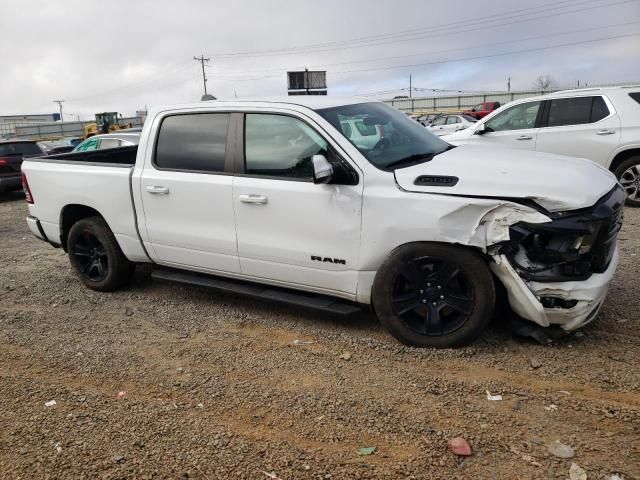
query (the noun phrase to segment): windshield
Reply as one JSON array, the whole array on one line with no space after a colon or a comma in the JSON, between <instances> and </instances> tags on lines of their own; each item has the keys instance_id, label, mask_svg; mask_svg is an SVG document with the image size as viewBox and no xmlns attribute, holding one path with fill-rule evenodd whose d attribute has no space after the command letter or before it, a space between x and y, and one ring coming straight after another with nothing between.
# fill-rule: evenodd
<instances>
[{"instance_id":1,"label":"windshield","mask_svg":"<svg viewBox=\"0 0 640 480\"><path fill-rule=\"evenodd\" d=\"M377 167L383 169L421 161L426 161L449 148L448 144L408 117L403 113L383 103L376 102L341 106L317 110L318 113L344 135L363 155L370 162Z\"/></svg>"}]
</instances>

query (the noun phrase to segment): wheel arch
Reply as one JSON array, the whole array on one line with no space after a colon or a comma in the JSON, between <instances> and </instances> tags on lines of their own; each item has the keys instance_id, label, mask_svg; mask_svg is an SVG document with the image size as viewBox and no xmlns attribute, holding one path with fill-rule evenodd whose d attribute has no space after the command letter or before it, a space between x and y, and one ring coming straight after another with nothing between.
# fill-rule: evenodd
<instances>
[{"instance_id":1,"label":"wheel arch","mask_svg":"<svg viewBox=\"0 0 640 480\"><path fill-rule=\"evenodd\" d=\"M612 160L609 165L609 169L611 172L615 172L619 165L628 159L632 157L640 154L640 148L636 147L633 147L626 150L617 153Z\"/></svg>"},{"instance_id":2,"label":"wheel arch","mask_svg":"<svg viewBox=\"0 0 640 480\"><path fill-rule=\"evenodd\" d=\"M79 221L85 218L96 216L101 218L108 224L108 223L102 214L94 208L80 204L68 204L61 210L59 223L60 227L60 240L63 250L67 253L67 238L72 226Z\"/></svg>"},{"instance_id":3,"label":"wheel arch","mask_svg":"<svg viewBox=\"0 0 640 480\"><path fill-rule=\"evenodd\" d=\"M491 272L489 265L490 257L478 247L459 243L452 243L440 241L419 241L411 241L400 244L396 246L391 250L387 254L380 263L375 271L371 276L370 283L367 288L369 295L369 304L373 310L373 299L374 295L373 290L376 278L383 264L396 252L400 249L403 248L415 245L433 245L453 247L464 249L473 253L484 261L488 270Z\"/></svg>"}]
</instances>

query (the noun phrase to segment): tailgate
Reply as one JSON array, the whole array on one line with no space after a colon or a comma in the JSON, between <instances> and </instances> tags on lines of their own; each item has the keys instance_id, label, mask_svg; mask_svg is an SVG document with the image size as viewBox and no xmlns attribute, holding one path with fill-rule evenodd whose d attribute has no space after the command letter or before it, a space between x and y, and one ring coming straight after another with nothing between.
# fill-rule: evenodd
<instances>
[{"instance_id":1,"label":"tailgate","mask_svg":"<svg viewBox=\"0 0 640 480\"><path fill-rule=\"evenodd\" d=\"M23 158L21 154L15 154L13 155L8 155L0 156L0 176L14 176L20 173L22 164Z\"/></svg>"}]
</instances>

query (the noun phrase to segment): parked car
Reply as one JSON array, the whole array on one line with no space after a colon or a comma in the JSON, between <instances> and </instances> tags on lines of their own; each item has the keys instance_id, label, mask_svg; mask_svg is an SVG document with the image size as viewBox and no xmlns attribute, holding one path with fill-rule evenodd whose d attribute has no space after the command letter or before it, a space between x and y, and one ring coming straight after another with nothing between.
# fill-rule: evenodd
<instances>
[{"instance_id":1,"label":"parked car","mask_svg":"<svg viewBox=\"0 0 640 480\"><path fill-rule=\"evenodd\" d=\"M617 236L622 219L623 190L610 172L591 162L548 154L472 146L452 147L397 110L380 102L334 97L281 97L264 101L238 99L163 108L152 112L138 146L74 153L28 160L23 164L24 186L29 209L28 226L35 236L65 250L79 278L89 288L101 291L117 290L131 278L135 263L153 263L153 278L204 286L346 315L363 306L372 306L383 325L403 343L424 347L451 347L472 342L492 318L498 288L504 288L513 311L526 320L530 330L570 332L592 321L603 302L618 261ZM361 145L344 128L355 123L384 134L373 147Z\"/></svg>"},{"instance_id":2,"label":"parked car","mask_svg":"<svg viewBox=\"0 0 640 480\"><path fill-rule=\"evenodd\" d=\"M83 152L97 150L101 150L126 146L138 145L140 137L140 131L136 129L126 129L114 133L94 135L88 138L76 146L73 150L73 152Z\"/></svg>"},{"instance_id":3,"label":"parked car","mask_svg":"<svg viewBox=\"0 0 640 480\"><path fill-rule=\"evenodd\" d=\"M451 144L501 145L520 149L554 153L589 159L612 171L624 187L628 195L627 204L636 207L640 206L640 86L624 87L594 88L560 92L511 102L465 131L457 132L444 138Z\"/></svg>"},{"instance_id":4,"label":"parked car","mask_svg":"<svg viewBox=\"0 0 640 480\"><path fill-rule=\"evenodd\" d=\"M485 102L477 105L472 108L473 109L463 111L462 114L470 116L476 119L480 119L485 117L492 112L496 110L501 106L500 102Z\"/></svg>"},{"instance_id":5,"label":"parked car","mask_svg":"<svg viewBox=\"0 0 640 480\"><path fill-rule=\"evenodd\" d=\"M371 149L375 147L382 138L384 134L384 126L367 125L362 118L354 118L340 121L342 133L353 143L360 148Z\"/></svg>"},{"instance_id":6,"label":"parked car","mask_svg":"<svg viewBox=\"0 0 640 480\"><path fill-rule=\"evenodd\" d=\"M421 115L417 117L418 122L421 123L424 127L428 126L437 118L443 115L442 113L431 113L429 114Z\"/></svg>"},{"instance_id":7,"label":"parked car","mask_svg":"<svg viewBox=\"0 0 640 480\"><path fill-rule=\"evenodd\" d=\"M39 141L38 143L42 150L48 155L55 155L55 154L71 152L74 148L74 146L71 142L71 139L61 139L63 140L47 141Z\"/></svg>"},{"instance_id":8,"label":"parked car","mask_svg":"<svg viewBox=\"0 0 640 480\"><path fill-rule=\"evenodd\" d=\"M426 127L428 129L437 136L441 136L453 133L469 127L477 121L475 118L465 115L443 115L432 121L430 125Z\"/></svg>"},{"instance_id":9,"label":"parked car","mask_svg":"<svg viewBox=\"0 0 640 480\"><path fill-rule=\"evenodd\" d=\"M18 189L21 187L21 166L24 158L32 156L39 156L44 153L36 141L15 139L17 140L0 140L0 192Z\"/></svg>"}]
</instances>

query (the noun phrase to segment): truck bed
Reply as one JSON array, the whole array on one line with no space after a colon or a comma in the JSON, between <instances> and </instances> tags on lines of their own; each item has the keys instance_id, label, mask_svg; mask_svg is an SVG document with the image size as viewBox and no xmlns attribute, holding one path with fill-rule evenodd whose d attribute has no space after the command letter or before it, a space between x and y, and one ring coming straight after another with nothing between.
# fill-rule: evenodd
<instances>
[{"instance_id":1,"label":"truck bed","mask_svg":"<svg viewBox=\"0 0 640 480\"><path fill-rule=\"evenodd\" d=\"M43 156L29 159L31 161L40 161L64 163L70 163L90 165L98 164L102 166L108 166L131 167L135 164L138 145L101 150L97 150L84 152L73 152L47 156Z\"/></svg>"},{"instance_id":2,"label":"truck bed","mask_svg":"<svg viewBox=\"0 0 640 480\"><path fill-rule=\"evenodd\" d=\"M123 250L127 251L132 261L143 261L147 259L137 234L136 217L132 196L130 175L135 164L136 145L99 151L70 153L25 159L22 168L33 194L33 204L30 209L31 215L38 219L44 232L51 243L61 244L60 227L61 216L67 209L79 205L92 209L103 217L110 227Z\"/></svg>"}]
</instances>

